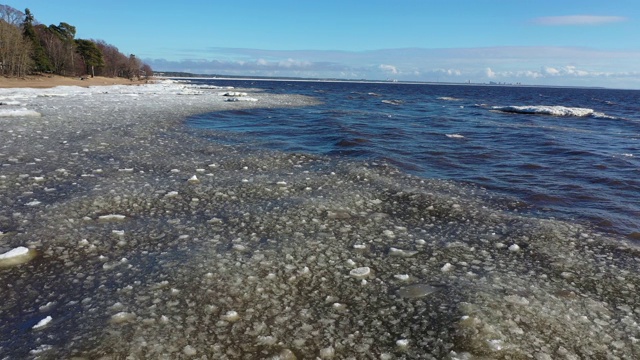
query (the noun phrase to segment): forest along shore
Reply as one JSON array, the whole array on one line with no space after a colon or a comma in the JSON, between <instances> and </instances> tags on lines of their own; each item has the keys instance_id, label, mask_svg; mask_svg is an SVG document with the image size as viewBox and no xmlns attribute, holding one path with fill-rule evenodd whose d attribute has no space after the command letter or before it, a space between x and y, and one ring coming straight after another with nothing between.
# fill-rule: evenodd
<instances>
[{"instance_id":1,"label":"forest along shore","mask_svg":"<svg viewBox=\"0 0 640 360\"><path fill-rule=\"evenodd\" d=\"M0 239L0 358L182 358L194 356L219 359L266 358L431 358L435 359L512 358L637 358L640 354L638 249L575 224L523 216L493 205L490 192L455 182L411 176L385 164L358 162L342 158L254 149L209 141L210 132L184 127L186 116L212 111L227 111L233 116L243 116L250 107L273 109L316 104L314 98L186 84L161 83L141 86L0 90ZM216 139L243 135L217 132Z\"/></svg>"}]
</instances>

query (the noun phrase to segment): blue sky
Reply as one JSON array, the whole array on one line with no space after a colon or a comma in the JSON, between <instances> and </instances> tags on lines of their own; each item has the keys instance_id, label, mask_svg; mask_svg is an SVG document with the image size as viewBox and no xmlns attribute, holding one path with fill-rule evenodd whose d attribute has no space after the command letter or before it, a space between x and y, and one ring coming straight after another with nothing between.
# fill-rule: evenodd
<instances>
[{"instance_id":1,"label":"blue sky","mask_svg":"<svg viewBox=\"0 0 640 360\"><path fill-rule=\"evenodd\" d=\"M4 0L5 4L23 10L28 6L38 21L48 25L66 22L77 27L77 38L102 39L116 46L125 54L133 53L147 62L156 70L184 71L214 74L415 80L419 81L500 82L546 85L571 85L640 88L640 1L636 0L348 0L244 0L240 1L198 0L156 0L152 2L115 0L42 0L18 1Z\"/></svg>"}]
</instances>

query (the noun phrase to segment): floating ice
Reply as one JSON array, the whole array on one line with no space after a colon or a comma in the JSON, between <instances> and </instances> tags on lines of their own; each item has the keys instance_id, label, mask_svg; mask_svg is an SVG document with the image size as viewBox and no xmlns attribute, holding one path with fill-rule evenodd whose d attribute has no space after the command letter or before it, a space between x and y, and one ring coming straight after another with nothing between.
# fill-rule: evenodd
<instances>
[{"instance_id":1,"label":"floating ice","mask_svg":"<svg viewBox=\"0 0 640 360\"><path fill-rule=\"evenodd\" d=\"M371 273L371 269L368 267L358 267L360 268L352 269L349 274L353 277L358 278L364 278L368 277Z\"/></svg>"},{"instance_id":2,"label":"floating ice","mask_svg":"<svg viewBox=\"0 0 640 360\"><path fill-rule=\"evenodd\" d=\"M163 196L169 198L175 197L179 194L178 193L177 191L172 191L168 192L168 193Z\"/></svg>"},{"instance_id":3,"label":"floating ice","mask_svg":"<svg viewBox=\"0 0 640 360\"><path fill-rule=\"evenodd\" d=\"M44 327L49 324L52 320L52 318L51 316L47 316L47 317L41 320L31 328L34 329L39 329Z\"/></svg>"},{"instance_id":4,"label":"floating ice","mask_svg":"<svg viewBox=\"0 0 640 360\"><path fill-rule=\"evenodd\" d=\"M436 292L438 288L427 284L417 283L419 284L414 284L403 287L398 290L397 293L400 297L407 298L418 298L426 296Z\"/></svg>"},{"instance_id":5,"label":"floating ice","mask_svg":"<svg viewBox=\"0 0 640 360\"><path fill-rule=\"evenodd\" d=\"M26 108L19 108L17 109L0 109L0 117L40 117L41 115L40 113Z\"/></svg>"},{"instance_id":6,"label":"floating ice","mask_svg":"<svg viewBox=\"0 0 640 360\"><path fill-rule=\"evenodd\" d=\"M238 102L242 101L251 102L257 102L258 100L257 98L245 97L232 97L225 100L228 102Z\"/></svg>"},{"instance_id":7,"label":"floating ice","mask_svg":"<svg viewBox=\"0 0 640 360\"><path fill-rule=\"evenodd\" d=\"M193 175L192 177L188 179L188 182L193 183L198 183L199 181L199 180L196 175Z\"/></svg>"},{"instance_id":8,"label":"floating ice","mask_svg":"<svg viewBox=\"0 0 640 360\"><path fill-rule=\"evenodd\" d=\"M396 341L396 345L401 348L404 348L408 346L409 342L409 340L405 339L400 339Z\"/></svg>"},{"instance_id":9,"label":"floating ice","mask_svg":"<svg viewBox=\"0 0 640 360\"><path fill-rule=\"evenodd\" d=\"M335 354L335 349L332 347L327 347L320 350L320 354L319 355L321 359L330 359L334 358Z\"/></svg>"},{"instance_id":10,"label":"floating ice","mask_svg":"<svg viewBox=\"0 0 640 360\"><path fill-rule=\"evenodd\" d=\"M29 253L29 249L25 247L21 246L13 249L2 254L0 254L0 260L5 260L17 257L25 256Z\"/></svg>"},{"instance_id":11,"label":"floating ice","mask_svg":"<svg viewBox=\"0 0 640 360\"><path fill-rule=\"evenodd\" d=\"M275 151L256 151L204 140L179 122L187 116L223 109L245 109L257 103L227 103L214 92L178 97L175 83L166 86L53 90L70 93L67 98L33 98L34 109L46 109L43 117L4 122L0 136L2 167L0 186L6 206L0 216L2 252L20 244L42 248L45 256L37 264L5 270L3 304L6 313L26 314L51 300L57 304L39 311L43 318L55 308L73 314L53 339L14 332L1 351L6 358L29 358L29 350L51 341L55 343L46 358L93 357L276 358L360 358L372 353L381 359L398 358L461 358L537 357L580 358L575 352L613 358L634 358L637 345L637 251L607 245L603 237L574 224L501 211L451 181L417 179L389 167ZM201 167L216 175L196 186L186 184L190 171L202 177ZM92 220L103 214L121 214L125 223L102 223ZM388 257L390 247L421 251L411 257ZM261 93L259 105L272 106L288 98ZM377 277L354 275L349 270L366 264ZM20 317L6 317L0 328L19 328ZM127 243L120 245L111 230L125 228ZM46 184L57 191L47 193L34 177L46 177ZM91 102L73 95L81 91L97 94ZM93 169L105 169L99 177L80 178ZM509 253L508 245L531 244L519 252ZM501 353L493 353L490 341L500 339ZM49 206L23 206L36 197ZM286 191L275 191L278 180L288 183ZM455 271L439 271L448 260ZM117 169L145 170L144 175ZM233 250L240 244L250 251ZM256 187L241 183L243 177ZM35 157L43 161L27 165ZM110 324L103 323L116 313Z\"/></svg>"},{"instance_id":12,"label":"floating ice","mask_svg":"<svg viewBox=\"0 0 640 360\"><path fill-rule=\"evenodd\" d=\"M111 323L116 324L118 324L128 322L133 320L137 317L134 313L124 312L118 312L111 317Z\"/></svg>"},{"instance_id":13,"label":"floating ice","mask_svg":"<svg viewBox=\"0 0 640 360\"><path fill-rule=\"evenodd\" d=\"M0 101L0 106L4 105L7 106L11 106L20 105L22 104L18 101Z\"/></svg>"},{"instance_id":14,"label":"floating ice","mask_svg":"<svg viewBox=\"0 0 640 360\"><path fill-rule=\"evenodd\" d=\"M192 356L197 354L197 350L194 347L190 345L186 345L183 349L183 353L188 356Z\"/></svg>"},{"instance_id":15,"label":"floating ice","mask_svg":"<svg viewBox=\"0 0 640 360\"><path fill-rule=\"evenodd\" d=\"M110 214L106 215L102 215L98 217L99 220L106 221L120 221L125 219L126 217L125 215L115 214Z\"/></svg>"},{"instance_id":16,"label":"floating ice","mask_svg":"<svg viewBox=\"0 0 640 360\"><path fill-rule=\"evenodd\" d=\"M587 108L568 107L560 106L550 106L538 105L536 106L493 106L491 109L503 112L511 113L532 114L536 114L556 116L584 117L594 115L594 110Z\"/></svg>"},{"instance_id":17,"label":"floating ice","mask_svg":"<svg viewBox=\"0 0 640 360\"><path fill-rule=\"evenodd\" d=\"M221 316L221 319L228 322L234 322L239 320L240 318L238 312L232 310L227 312Z\"/></svg>"},{"instance_id":18,"label":"floating ice","mask_svg":"<svg viewBox=\"0 0 640 360\"><path fill-rule=\"evenodd\" d=\"M453 270L453 265L449 263L447 263L443 265L441 269L442 272L448 272L452 270Z\"/></svg>"},{"instance_id":19,"label":"floating ice","mask_svg":"<svg viewBox=\"0 0 640 360\"><path fill-rule=\"evenodd\" d=\"M29 353L32 355L38 355L53 349L53 347L52 345L42 344L43 345L39 345L38 348L30 350Z\"/></svg>"},{"instance_id":20,"label":"floating ice","mask_svg":"<svg viewBox=\"0 0 640 360\"><path fill-rule=\"evenodd\" d=\"M408 281L410 277L409 275L405 274L397 274L393 277L401 281Z\"/></svg>"},{"instance_id":21,"label":"floating ice","mask_svg":"<svg viewBox=\"0 0 640 360\"><path fill-rule=\"evenodd\" d=\"M410 257L415 255L419 252L417 251L412 251L400 249L393 247L392 246L389 250L389 255L393 256L406 257Z\"/></svg>"}]
</instances>

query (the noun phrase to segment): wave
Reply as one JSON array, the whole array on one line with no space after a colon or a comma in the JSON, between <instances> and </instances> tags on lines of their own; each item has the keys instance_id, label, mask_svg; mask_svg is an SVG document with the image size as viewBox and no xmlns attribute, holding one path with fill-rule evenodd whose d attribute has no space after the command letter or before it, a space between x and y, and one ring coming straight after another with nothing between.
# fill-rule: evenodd
<instances>
[{"instance_id":1,"label":"wave","mask_svg":"<svg viewBox=\"0 0 640 360\"><path fill-rule=\"evenodd\" d=\"M602 118L615 119L615 118L588 108L557 106L536 105L532 106L492 106L491 109L497 111L509 113L530 114L549 115L563 117L587 117Z\"/></svg>"}]
</instances>

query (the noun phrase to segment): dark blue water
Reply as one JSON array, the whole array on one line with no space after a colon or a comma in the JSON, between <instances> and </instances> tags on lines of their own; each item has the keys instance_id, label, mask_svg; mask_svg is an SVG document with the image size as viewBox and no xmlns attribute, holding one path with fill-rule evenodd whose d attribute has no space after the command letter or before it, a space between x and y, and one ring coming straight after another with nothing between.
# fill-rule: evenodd
<instances>
[{"instance_id":1,"label":"dark blue water","mask_svg":"<svg viewBox=\"0 0 640 360\"><path fill-rule=\"evenodd\" d=\"M262 109L209 113L188 119L189 125L216 130L216 140L284 151L310 153L351 158L358 160L386 162L420 177L449 179L476 185L523 202L530 211L591 225L601 230L640 240L640 91L597 89L429 85L422 84L237 81L210 81L216 85L259 88L272 93L287 93L313 96L323 103L317 106L289 109ZM525 106L545 105L594 109L596 116L556 116L495 111L494 106Z\"/></svg>"}]
</instances>

